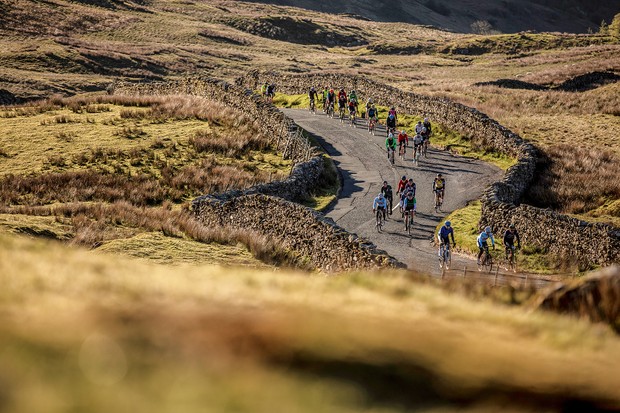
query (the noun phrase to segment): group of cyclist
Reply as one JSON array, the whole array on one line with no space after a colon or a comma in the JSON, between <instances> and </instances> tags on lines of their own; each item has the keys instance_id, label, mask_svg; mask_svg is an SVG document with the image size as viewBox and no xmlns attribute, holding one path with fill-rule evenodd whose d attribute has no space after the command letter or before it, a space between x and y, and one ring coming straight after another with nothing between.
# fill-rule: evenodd
<instances>
[{"instance_id":1,"label":"group of cyclist","mask_svg":"<svg viewBox=\"0 0 620 413\"><path fill-rule=\"evenodd\" d=\"M395 152L398 146L399 153L403 156L406 152L406 149L409 145L409 136L404 128L396 134L396 123L397 119L394 107L392 107L386 120L387 132L387 137L385 143L388 159L393 159L393 152ZM427 147L430 143L430 139L432 132L432 126L429 119L425 118L423 122L419 120L415 127L415 134L412 139L413 147L413 158L415 161L417 155L421 154L425 146Z\"/></svg>"},{"instance_id":2,"label":"group of cyclist","mask_svg":"<svg viewBox=\"0 0 620 413\"><path fill-rule=\"evenodd\" d=\"M325 87L320 94L312 86L308 93L311 109L314 109L315 101L321 98L324 112L329 114L333 112L337 102L340 113L347 109L353 120L358 110L359 102L356 90L351 90L348 94L343 87L337 92L332 88ZM398 147L400 154L404 154L409 144L410 137L405 130L396 131L398 117L395 107L389 109L386 119L386 135L385 145L389 160L393 158L393 154ZM416 194L416 185L412 178L403 177L398 183L396 194L399 198L398 206L405 221L405 230L410 225L417 209ZM384 181L380 192L373 201L372 209L375 214L379 211L385 220L393 212L393 190L391 185ZM415 134L412 139L415 160L417 154L429 143L432 132L432 125L427 117L422 121L418 121L415 127ZM437 239L440 245L438 253L441 258L444 248L450 248L450 239L455 247L454 230L450 221L445 221L437 234ZM495 241L491 227L487 226L477 237L478 255L478 265L484 252L488 252L488 240L495 249ZM514 224L511 223L502 238L506 249L506 256L520 246L520 238ZM440 172L433 181L432 188L436 200L444 198L446 185L445 179ZM372 98L368 98L365 107L368 123L378 121L378 111ZM264 84L265 93L269 94L269 85Z\"/></svg>"},{"instance_id":3,"label":"group of cyclist","mask_svg":"<svg viewBox=\"0 0 620 413\"><path fill-rule=\"evenodd\" d=\"M503 237L503 241L505 248L506 257L507 259L510 253L514 254L515 250L521 247L521 243L518 231L517 231L514 223L511 223L505 232ZM482 232L477 237L477 245L479 249L476 263L481 264L482 255L486 252L488 254L489 247L488 242L490 239L493 250L495 248L495 240L490 226L486 226ZM451 237L453 246L457 246L454 239L454 231L450 221L446 221L437 234L437 238L440 246L439 251L439 256L442 256L443 248L449 248L450 246L449 237ZM515 247L515 240L517 244Z\"/></svg>"}]
</instances>

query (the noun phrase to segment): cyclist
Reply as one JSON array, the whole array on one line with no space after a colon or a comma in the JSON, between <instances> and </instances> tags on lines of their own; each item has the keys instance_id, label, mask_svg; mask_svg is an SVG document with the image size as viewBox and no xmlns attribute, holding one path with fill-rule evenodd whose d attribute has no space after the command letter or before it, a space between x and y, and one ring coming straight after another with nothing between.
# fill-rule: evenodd
<instances>
[{"instance_id":1,"label":"cyclist","mask_svg":"<svg viewBox=\"0 0 620 413\"><path fill-rule=\"evenodd\" d=\"M386 120L386 126L388 135L389 134L394 132L396 128L396 118L394 114L389 114Z\"/></svg>"},{"instance_id":2,"label":"cyclist","mask_svg":"<svg viewBox=\"0 0 620 413\"><path fill-rule=\"evenodd\" d=\"M408 191L402 202L402 206L405 217L405 231L407 228L407 220L412 219L415 214L416 210L416 199L413 191Z\"/></svg>"},{"instance_id":3,"label":"cyclist","mask_svg":"<svg viewBox=\"0 0 620 413\"><path fill-rule=\"evenodd\" d=\"M426 133L422 136L426 139L430 138L430 136L432 132L432 127L430 122L428 118L425 118L423 124L423 125L426 129Z\"/></svg>"},{"instance_id":4,"label":"cyclist","mask_svg":"<svg viewBox=\"0 0 620 413\"><path fill-rule=\"evenodd\" d=\"M419 151L421 151L422 143L423 145L423 139L422 137L418 132L413 139L414 153L414 157L415 159L415 154Z\"/></svg>"},{"instance_id":5,"label":"cyclist","mask_svg":"<svg viewBox=\"0 0 620 413\"><path fill-rule=\"evenodd\" d=\"M338 94L338 106L340 110L344 109L346 107L347 103L347 96L345 91L342 87Z\"/></svg>"},{"instance_id":6,"label":"cyclist","mask_svg":"<svg viewBox=\"0 0 620 413\"><path fill-rule=\"evenodd\" d=\"M504 233L503 240L506 250L506 258L508 258L509 252L511 250L514 252L515 249L514 241L517 240L517 246L516 248L520 248L520 238L518 232L515 227L514 223L511 223L508 230Z\"/></svg>"},{"instance_id":7,"label":"cyclist","mask_svg":"<svg viewBox=\"0 0 620 413\"><path fill-rule=\"evenodd\" d=\"M386 211L387 205L386 200L382 192L378 194L378 196L374 199L373 204L373 213L377 214L376 213L378 209L379 210L382 211L384 221L386 218Z\"/></svg>"},{"instance_id":8,"label":"cyclist","mask_svg":"<svg viewBox=\"0 0 620 413\"><path fill-rule=\"evenodd\" d=\"M276 84L269 84L267 87L267 98L269 102L272 102L275 95Z\"/></svg>"},{"instance_id":9,"label":"cyclist","mask_svg":"<svg viewBox=\"0 0 620 413\"><path fill-rule=\"evenodd\" d=\"M404 174L401 179L398 183L397 190L397 194L399 194L403 192L408 182L407 178Z\"/></svg>"},{"instance_id":10,"label":"cyclist","mask_svg":"<svg viewBox=\"0 0 620 413\"><path fill-rule=\"evenodd\" d=\"M349 103L350 102L354 102L357 107L358 103L358 99L355 90L351 90L348 96Z\"/></svg>"},{"instance_id":11,"label":"cyclist","mask_svg":"<svg viewBox=\"0 0 620 413\"><path fill-rule=\"evenodd\" d=\"M416 185L413 180L412 178L409 178L407 183L405 186L405 192L409 192L409 191L413 192L414 197L416 193Z\"/></svg>"},{"instance_id":12,"label":"cyclist","mask_svg":"<svg viewBox=\"0 0 620 413\"><path fill-rule=\"evenodd\" d=\"M264 99L266 99L267 95L267 91L268 83L266 80L261 87L261 94Z\"/></svg>"},{"instance_id":13,"label":"cyclist","mask_svg":"<svg viewBox=\"0 0 620 413\"><path fill-rule=\"evenodd\" d=\"M397 120L397 115L396 110L394 106L392 106L389 111L388 114L389 115L393 115L396 120Z\"/></svg>"},{"instance_id":14,"label":"cyclist","mask_svg":"<svg viewBox=\"0 0 620 413\"><path fill-rule=\"evenodd\" d=\"M399 148L404 147L403 150L403 154L405 151L405 149L408 144L408 136L405 130L401 130L398 136L398 140Z\"/></svg>"},{"instance_id":15,"label":"cyclist","mask_svg":"<svg viewBox=\"0 0 620 413\"><path fill-rule=\"evenodd\" d=\"M426 134L426 129L422 123L422 121L418 121L418 122L415 127L415 132L420 135L423 136Z\"/></svg>"},{"instance_id":16,"label":"cyclist","mask_svg":"<svg viewBox=\"0 0 620 413\"><path fill-rule=\"evenodd\" d=\"M310 108L314 107L315 98L317 101L318 99L318 95L314 87L311 87L308 93L309 98L310 102Z\"/></svg>"},{"instance_id":17,"label":"cyclist","mask_svg":"<svg viewBox=\"0 0 620 413\"><path fill-rule=\"evenodd\" d=\"M479 253L477 259L478 264L480 264L480 259L484 251L488 249L487 240L490 239L492 243L493 249L495 249L495 243L491 228L492 227L488 226L480 234L477 238L477 242L479 249Z\"/></svg>"},{"instance_id":18,"label":"cyclist","mask_svg":"<svg viewBox=\"0 0 620 413\"><path fill-rule=\"evenodd\" d=\"M442 249L444 246L449 249L450 245L449 239L451 236L453 246L456 246L454 235L454 231L452 227L450 221L445 221L444 225L442 226L437 234L437 236L440 246L438 253L440 257L444 254Z\"/></svg>"},{"instance_id":19,"label":"cyclist","mask_svg":"<svg viewBox=\"0 0 620 413\"><path fill-rule=\"evenodd\" d=\"M323 111L326 112L327 112L328 102L329 88L326 86L323 90L321 94L322 95Z\"/></svg>"},{"instance_id":20,"label":"cyclist","mask_svg":"<svg viewBox=\"0 0 620 413\"><path fill-rule=\"evenodd\" d=\"M396 150L397 144L393 134L391 132L386 139L385 144L387 152L388 158L389 160L390 158L390 152Z\"/></svg>"},{"instance_id":21,"label":"cyclist","mask_svg":"<svg viewBox=\"0 0 620 413\"><path fill-rule=\"evenodd\" d=\"M366 112L368 114L370 110L373 105L373 100L372 98L368 98L368 99L365 106Z\"/></svg>"},{"instance_id":22,"label":"cyclist","mask_svg":"<svg viewBox=\"0 0 620 413\"><path fill-rule=\"evenodd\" d=\"M370 108L367 109L367 113L369 121L372 120L377 121L377 116L378 112L374 104L372 104Z\"/></svg>"},{"instance_id":23,"label":"cyclist","mask_svg":"<svg viewBox=\"0 0 620 413\"><path fill-rule=\"evenodd\" d=\"M332 109L334 105L335 107L336 100L336 96L335 92L333 88L331 88L327 94L327 106L328 108L331 104L332 105Z\"/></svg>"},{"instance_id":24,"label":"cyclist","mask_svg":"<svg viewBox=\"0 0 620 413\"><path fill-rule=\"evenodd\" d=\"M391 185L389 185L387 181L383 181L383 185L381 189L382 194L383 193L384 197L389 204L388 214L392 216L393 200L393 193Z\"/></svg>"},{"instance_id":25,"label":"cyclist","mask_svg":"<svg viewBox=\"0 0 620 413\"><path fill-rule=\"evenodd\" d=\"M441 196L442 200L445 194L445 178L443 178L442 174L440 173L439 172L433 182L433 191L436 195L437 196Z\"/></svg>"},{"instance_id":26,"label":"cyclist","mask_svg":"<svg viewBox=\"0 0 620 413\"><path fill-rule=\"evenodd\" d=\"M350 116L354 116L356 113L356 106L355 102L351 101L349 101L348 104L348 109Z\"/></svg>"}]
</instances>

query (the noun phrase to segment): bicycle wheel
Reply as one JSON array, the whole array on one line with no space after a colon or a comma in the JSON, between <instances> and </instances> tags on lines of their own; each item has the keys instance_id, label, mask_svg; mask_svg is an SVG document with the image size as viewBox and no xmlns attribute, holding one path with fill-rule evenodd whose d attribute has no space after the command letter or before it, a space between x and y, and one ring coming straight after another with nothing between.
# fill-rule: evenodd
<instances>
[{"instance_id":1,"label":"bicycle wheel","mask_svg":"<svg viewBox=\"0 0 620 413\"><path fill-rule=\"evenodd\" d=\"M441 247L440 246L439 257L438 256L439 264L439 268L442 269L444 265L444 260L445 254Z\"/></svg>"},{"instance_id":2,"label":"bicycle wheel","mask_svg":"<svg viewBox=\"0 0 620 413\"><path fill-rule=\"evenodd\" d=\"M377 208L376 215L376 227L378 232L381 232L382 227L381 214L380 210L378 209Z\"/></svg>"},{"instance_id":3,"label":"bicycle wheel","mask_svg":"<svg viewBox=\"0 0 620 413\"><path fill-rule=\"evenodd\" d=\"M445 268L448 269L450 268L451 264L451 253L449 248L445 248L444 256L445 254L444 260Z\"/></svg>"},{"instance_id":4,"label":"bicycle wheel","mask_svg":"<svg viewBox=\"0 0 620 413\"><path fill-rule=\"evenodd\" d=\"M408 222L408 234L411 235L412 229L413 220L413 216L410 212Z\"/></svg>"},{"instance_id":5,"label":"bicycle wheel","mask_svg":"<svg viewBox=\"0 0 620 413\"><path fill-rule=\"evenodd\" d=\"M482 256L478 259L477 264L478 271L482 271L484 267L487 257L485 252L483 252Z\"/></svg>"}]
</instances>

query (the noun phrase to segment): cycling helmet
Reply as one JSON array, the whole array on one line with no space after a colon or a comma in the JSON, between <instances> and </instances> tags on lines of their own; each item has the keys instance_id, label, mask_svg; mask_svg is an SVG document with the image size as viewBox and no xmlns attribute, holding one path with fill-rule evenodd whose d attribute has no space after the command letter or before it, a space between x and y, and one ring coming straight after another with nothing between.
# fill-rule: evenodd
<instances>
[{"instance_id":1,"label":"cycling helmet","mask_svg":"<svg viewBox=\"0 0 620 413\"><path fill-rule=\"evenodd\" d=\"M395 110L395 108L393 105L390 110Z\"/></svg>"},{"instance_id":2,"label":"cycling helmet","mask_svg":"<svg viewBox=\"0 0 620 413\"><path fill-rule=\"evenodd\" d=\"M373 108L371 109L376 109L375 105L373 103L371 107Z\"/></svg>"},{"instance_id":3,"label":"cycling helmet","mask_svg":"<svg viewBox=\"0 0 620 413\"><path fill-rule=\"evenodd\" d=\"M442 176L441 172L440 174L439 172L437 175L437 178L441 178Z\"/></svg>"},{"instance_id":4,"label":"cycling helmet","mask_svg":"<svg viewBox=\"0 0 620 413\"><path fill-rule=\"evenodd\" d=\"M378 194L378 198L383 198L383 193L382 192Z\"/></svg>"},{"instance_id":5,"label":"cycling helmet","mask_svg":"<svg viewBox=\"0 0 620 413\"><path fill-rule=\"evenodd\" d=\"M310 88L311 91L315 91L315 88L313 87Z\"/></svg>"},{"instance_id":6,"label":"cycling helmet","mask_svg":"<svg viewBox=\"0 0 620 413\"><path fill-rule=\"evenodd\" d=\"M370 99L369 97L368 102L372 104L373 103L373 99L371 97Z\"/></svg>"},{"instance_id":7,"label":"cycling helmet","mask_svg":"<svg viewBox=\"0 0 620 413\"><path fill-rule=\"evenodd\" d=\"M451 222L449 221L445 221L444 225L447 227L450 227L451 226Z\"/></svg>"},{"instance_id":8,"label":"cycling helmet","mask_svg":"<svg viewBox=\"0 0 620 413\"><path fill-rule=\"evenodd\" d=\"M430 119L426 118L425 117L424 122L429 122L429 120Z\"/></svg>"},{"instance_id":9,"label":"cycling helmet","mask_svg":"<svg viewBox=\"0 0 620 413\"><path fill-rule=\"evenodd\" d=\"M334 89L332 87L330 90L330 93L334 93Z\"/></svg>"},{"instance_id":10,"label":"cycling helmet","mask_svg":"<svg viewBox=\"0 0 620 413\"><path fill-rule=\"evenodd\" d=\"M384 180L383 183L385 186L388 182Z\"/></svg>"},{"instance_id":11,"label":"cycling helmet","mask_svg":"<svg viewBox=\"0 0 620 413\"><path fill-rule=\"evenodd\" d=\"M388 138L393 138L393 134L391 133L389 133Z\"/></svg>"},{"instance_id":12,"label":"cycling helmet","mask_svg":"<svg viewBox=\"0 0 620 413\"><path fill-rule=\"evenodd\" d=\"M401 134L406 134L405 130L401 130Z\"/></svg>"},{"instance_id":13,"label":"cycling helmet","mask_svg":"<svg viewBox=\"0 0 620 413\"><path fill-rule=\"evenodd\" d=\"M513 223L512 222L509 226L510 229L515 229L515 224Z\"/></svg>"},{"instance_id":14,"label":"cycling helmet","mask_svg":"<svg viewBox=\"0 0 620 413\"><path fill-rule=\"evenodd\" d=\"M409 180L408 181L413 183L413 178L409 178Z\"/></svg>"},{"instance_id":15,"label":"cycling helmet","mask_svg":"<svg viewBox=\"0 0 620 413\"><path fill-rule=\"evenodd\" d=\"M413 191L408 191L407 196L408 197L412 198L413 196Z\"/></svg>"},{"instance_id":16,"label":"cycling helmet","mask_svg":"<svg viewBox=\"0 0 620 413\"><path fill-rule=\"evenodd\" d=\"M402 177L402 180L407 180L407 178L404 174Z\"/></svg>"},{"instance_id":17,"label":"cycling helmet","mask_svg":"<svg viewBox=\"0 0 620 413\"><path fill-rule=\"evenodd\" d=\"M490 234L492 231L490 226L486 226L488 227L485 227L484 232L488 234Z\"/></svg>"}]
</instances>

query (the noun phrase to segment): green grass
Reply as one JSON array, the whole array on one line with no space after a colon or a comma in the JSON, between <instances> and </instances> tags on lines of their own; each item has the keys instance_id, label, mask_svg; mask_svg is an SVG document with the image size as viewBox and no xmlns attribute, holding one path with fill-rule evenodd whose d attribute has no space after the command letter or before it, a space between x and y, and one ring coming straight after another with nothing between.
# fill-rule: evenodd
<instances>
[{"instance_id":1,"label":"green grass","mask_svg":"<svg viewBox=\"0 0 620 413\"><path fill-rule=\"evenodd\" d=\"M431 138L431 146L454 152L462 156L472 158L479 159L492 164L500 168L505 171L510 167L516 164L516 159L497 152L474 147L469 138L455 131L447 129L442 123L434 122L432 126L433 130L433 134ZM403 127L411 134L415 135L415 126L418 121L422 121L423 117L406 114L399 114L398 119L398 127ZM387 113L387 108L381 108L380 113L384 112Z\"/></svg>"},{"instance_id":2,"label":"green grass","mask_svg":"<svg viewBox=\"0 0 620 413\"><path fill-rule=\"evenodd\" d=\"M276 93L273 100L273 104L278 107L299 109L300 108L309 109L310 102L308 94L289 95L281 93Z\"/></svg>"},{"instance_id":3,"label":"green grass","mask_svg":"<svg viewBox=\"0 0 620 413\"><path fill-rule=\"evenodd\" d=\"M479 249L477 245L477 238L481 231L477 226L481 218L481 205L480 201L475 201L470 203L464 208L454 211L443 221L435 228L435 235L446 220L450 221L454 229L455 237L455 241L459 250L469 255L477 256ZM522 271L544 274L552 274L558 271L557 260L554 260L550 255L539 249L530 245L522 244L522 248L517 254L517 267ZM494 233L494 237L496 242L496 251L490 250L496 260L500 261L504 258L503 233Z\"/></svg>"}]
</instances>

